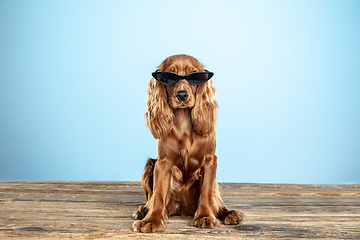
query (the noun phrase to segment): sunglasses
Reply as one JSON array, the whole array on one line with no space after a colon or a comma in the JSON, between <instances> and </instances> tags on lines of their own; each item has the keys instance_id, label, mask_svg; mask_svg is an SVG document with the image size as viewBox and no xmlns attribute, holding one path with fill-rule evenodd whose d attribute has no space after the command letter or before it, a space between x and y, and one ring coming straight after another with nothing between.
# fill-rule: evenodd
<instances>
[{"instance_id":1,"label":"sunglasses","mask_svg":"<svg viewBox=\"0 0 360 240\"><path fill-rule=\"evenodd\" d=\"M205 70L205 72L194 72L189 74L185 76L182 76L175 73L169 72L153 72L152 75L156 80L165 85L172 85L176 84L179 80L184 79L185 79L192 85L200 85L211 79L211 77L215 74L212 72L208 72L210 71Z\"/></svg>"}]
</instances>

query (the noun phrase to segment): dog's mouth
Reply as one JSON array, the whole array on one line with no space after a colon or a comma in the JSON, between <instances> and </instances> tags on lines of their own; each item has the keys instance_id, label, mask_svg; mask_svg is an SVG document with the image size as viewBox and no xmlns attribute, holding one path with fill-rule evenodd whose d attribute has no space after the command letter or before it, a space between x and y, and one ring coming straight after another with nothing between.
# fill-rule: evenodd
<instances>
[{"instance_id":1,"label":"dog's mouth","mask_svg":"<svg viewBox=\"0 0 360 240\"><path fill-rule=\"evenodd\" d=\"M194 106L191 103L191 101L180 101L176 99L175 101L170 101L170 104L171 108L176 109L191 108Z\"/></svg>"},{"instance_id":2,"label":"dog's mouth","mask_svg":"<svg viewBox=\"0 0 360 240\"><path fill-rule=\"evenodd\" d=\"M177 108L188 108L189 107L188 104L185 103L185 102L181 102L179 103Z\"/></svg>"}]
</instances>

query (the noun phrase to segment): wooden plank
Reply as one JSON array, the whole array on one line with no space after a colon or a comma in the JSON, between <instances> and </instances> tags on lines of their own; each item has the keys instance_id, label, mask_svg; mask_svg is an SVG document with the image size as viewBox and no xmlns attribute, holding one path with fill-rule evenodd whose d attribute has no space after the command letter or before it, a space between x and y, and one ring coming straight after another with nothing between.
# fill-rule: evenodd
<instances>
[{"instance_id":1,"label":"wooden plank","mask_svg":"<svg viewBox=\"0 0 360 240\"><path fill-rule=\"evenodd\" d=\"M167 227L164 233L146 234L132 232L131 226L134 220L132 215L138 206L145 203L145 199L142 187L139 182L16 182L8 183L0 183L0 239L24 239L28 238L45 239L151 239L155 236L164 239L245 239L308 238L345 239L360 239L360 185L340 185L328 186L273 184L244 184L230 183L220 184L224 202L232 209L238 209L246 214L245 220L241 225L233 226L222 226L214 229L199 229L188 226L191 218L174 217L167 220Z\"/></svg>"}]
</instances>

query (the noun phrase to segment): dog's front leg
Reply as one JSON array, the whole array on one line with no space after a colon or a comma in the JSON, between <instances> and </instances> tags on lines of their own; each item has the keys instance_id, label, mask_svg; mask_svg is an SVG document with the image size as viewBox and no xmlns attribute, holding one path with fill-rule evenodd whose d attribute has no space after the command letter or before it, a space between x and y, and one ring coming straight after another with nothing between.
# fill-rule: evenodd
<instances>
[{"instance_id":1,"label":"dog's front leg","mask_svg":"<svg viewBox=\"0 0 360 240\"><path fill-rule=\"evenodd\" d=\"M171 169L172 165L170 161L166 159L162 159L157 161L155 165L154 174L154 179L153 193L150 200L149 212L143 220L136 220L133 224L134 231L147 233L163 231L165 226L164 221L166 206L170 196L170 191Z\"/></svg>"},{"instance_id":2,"label":"dog's front leg","mask_svg":"<svg viewBox=\"0 0 360 240\"><path fill-rule=\"evenodd\" d=\"M201 228L210 228L218 226L219 224L215 216L215 212L217 211L218 205L215 198L216 192L215 193L216 188L216 184L215 179L216 179L217 157L214 155L210 156L205 156L203 169L202 170L202 175L200 182L200 194L197 211L196 212L193 220L191 224L194 226Z\"/></svg>"}]
</instances>

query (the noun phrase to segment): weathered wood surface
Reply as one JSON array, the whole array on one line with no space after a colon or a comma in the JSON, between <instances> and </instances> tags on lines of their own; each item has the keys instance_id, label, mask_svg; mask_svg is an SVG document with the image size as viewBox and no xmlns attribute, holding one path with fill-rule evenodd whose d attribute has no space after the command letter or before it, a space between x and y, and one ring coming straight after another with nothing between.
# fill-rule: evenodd
<instances>
[{"instance_id":1,"label":"weathered wood surface","mask_svg":"<svg viewBox=\"0 0 360 240\"><path fill-rule=\"evenodd\" d=\"M131 226L134 220L132 215L139 205L146 203L143 190L139 182L15 182L13 183L0 183L0 239L23 239L28 238L41 239L151 239L155 237L163 239L268 239L285 238L289 239L302 238L351 239L360 239L360 185L319 186L307 185L249 184L220 184L224 201L231 209L238 209L246 214L245 220L241 225L233 226L222 226L214 229L198 229L187 225L191 219L176 217L167 220L167 227L164 233L146 234L132 232Z\"/></svg>"}]
</instances>

